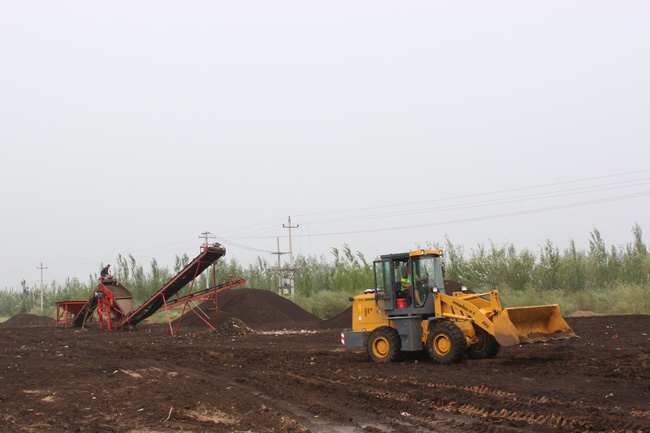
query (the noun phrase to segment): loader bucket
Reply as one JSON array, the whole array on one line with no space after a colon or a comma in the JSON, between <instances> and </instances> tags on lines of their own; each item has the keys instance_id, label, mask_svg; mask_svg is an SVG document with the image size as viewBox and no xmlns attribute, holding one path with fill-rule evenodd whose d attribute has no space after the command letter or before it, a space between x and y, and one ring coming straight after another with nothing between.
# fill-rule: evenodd
<instances>
[{"instance_id":1,"label":"loader bucket","mask_svg":"<svg viewBox=\"0 0 650 433\"><path fill-rule=\"evenodd\" d=\"M501 315L494 320L495 330L495 338L504 346L509 346L518 344L540 342L558 339L575 337L575 334L561 315L557 304L554 305L534 306L511 308L504 309Z\"/></svg>"}]
</instances>

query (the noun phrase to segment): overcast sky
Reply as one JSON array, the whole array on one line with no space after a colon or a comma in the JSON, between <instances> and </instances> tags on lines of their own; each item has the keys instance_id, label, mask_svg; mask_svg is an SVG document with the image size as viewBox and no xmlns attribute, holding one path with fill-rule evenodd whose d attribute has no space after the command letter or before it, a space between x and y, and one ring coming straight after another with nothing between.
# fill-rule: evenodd
<instances>
[{"instance_id":1,"label":"overcast sky","mask_svg":"<svg viewBox=\"0 0 650 433\"><path fill-rule=\"evenodd\" d=\"M76 276L84 282L104 264L130 253L147 268L152 257L170 268L177 254L198 255L202 231L212 232L232 256L246 266L259 256L273 262L279 236L282 251L289 250L287 219L291 215L294 253L332 258L330 251L346 244L371 260L380 254L405 251L449 238L469 252L479 244L507 243L537 251L547 238L563 249L572 237L579 248L588 248L589 233L596 226L609 246L629 243L635 222L650 234L650 3L645 1L496 1L492 2L384 1L58 1L0 0L0 289L38 284L42 261L46 283Z\"/></svg>"}]
</instances>

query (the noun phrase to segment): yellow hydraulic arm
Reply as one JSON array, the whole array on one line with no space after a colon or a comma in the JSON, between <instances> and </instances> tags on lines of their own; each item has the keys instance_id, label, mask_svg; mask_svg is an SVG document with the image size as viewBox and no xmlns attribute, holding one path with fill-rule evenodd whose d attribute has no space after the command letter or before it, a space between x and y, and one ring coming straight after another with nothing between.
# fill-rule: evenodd
<instances>
[{"instance_id":1,"label":"yellow hydraulic arm","mask_svg":"<svg viewBox=\"0 0 650 433\"><path fill-rule=\"evenodd\" d=\"M453 296L442 294L436 294L436 315L459 321L467 320L483 329L495 338L502 346L510 346L518 344L564 338L576 336L561 315L558 305L546 305L503 309L496 290L481 294L463 294L456 291Z\"/></svg>"}]
</instances>

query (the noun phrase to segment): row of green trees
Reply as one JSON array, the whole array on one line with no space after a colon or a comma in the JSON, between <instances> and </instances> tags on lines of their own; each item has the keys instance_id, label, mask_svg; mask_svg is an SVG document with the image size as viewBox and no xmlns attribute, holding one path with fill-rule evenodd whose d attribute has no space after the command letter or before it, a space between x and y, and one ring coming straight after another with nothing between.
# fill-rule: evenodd
<instances>
[{"instance_id":1,"label":"row of green trees","mask_svg":"<svg viewBox=\"0 0 650 433\"><path fill-rule=\"evenodd\" d=\"M447 270L446 278L463 282L470 287L485 290L498 289L507 306L520 306L559 303L563 313L567 314L579 310L588 310L606 314L650 313L650 255L642 237L642 228L637 223L632 229L633 240L628 245L607 247L599 231L595 227L589 236L589 250L578 250L573 239L569 243L569 247L561 252L549 239L536 251L525 249L518 252L512 244L500 245L480 245L466 257L462 247L455 246L448 238L445 242Z\"/></svg>"},{"instance_id":2,"label":"row of green trees","mask_svg":"<svg viewBox=\"0 0 650 433\"><path fill-rule=\"evenodd\" d=\"M548 239L537 252L526 249L518 252L512 244L498 246L491 242L488 246L479 245L477 249L471 251L469 259L465 258L463 249L454 245L447 239L445 249L448 272L447 278L467 282L470 286L494 289L503 286L519 289L534 287L540 290L547 290L561 288L569 292L588 291L608 287L618 283L635 284L647 284L650 272L648 251L642 239L642 229L636 224L632 230L634 241L624 246L612 246L608 249L598 230L594 229L590 235L588 251L578 251L574 241L570 239L569 248L562 252Z\"/></svg>"},{"instance_id":3,"label":"row of green trees","mask_svg":"<svg viewBox=\"0 0 650 433\"><path fill-rule=\"evenodd\" d=\"M537 251L527 249L517 251L513 245L481 244L467 253L462 246L456 245L447 237L443 243L429 243L415 248L443 249L446 274L445 278L462 282L477 291L499 290L503 303L507 306L537 305L548 303L559 303L564 315L580 309L610 314L650 313L650 255L643 240L641 226L635 225L632 230L633 239L628 245L607 247L598 230L590 232L589 250L578 250L571 239L568 248L562 251L548 239ZM298 256L294 265L301 270L295 275L295 301L301 306L319 317L329 318L349 307L349 297L373 286L372 264L361 254L344 245L342 249L332 248L332 257ZM147 269L132 256L119 256L114 268L116 278L133 292L135 305L140 305L190 262L188 255L176 256L174 268L161 267L155 259L150 262ZM278 291L278 277L273 264L262 258L245 268L233 258L219 261L216 266L217 282L223 281L228 275L236 275L248 280L247 287ZM94 273L85 283L74 277L61 282L52 281L44 291L45 314L55 316L55 302L67 300L85 300L97 285L98 275ZM0 316L8 317L16 313L38 312L40 307L40 287L28 287L24 282L21 287L0 292ZM210 272L204 272L195 284L200 288L205 287Z\"/></svg>"}]
</instances>

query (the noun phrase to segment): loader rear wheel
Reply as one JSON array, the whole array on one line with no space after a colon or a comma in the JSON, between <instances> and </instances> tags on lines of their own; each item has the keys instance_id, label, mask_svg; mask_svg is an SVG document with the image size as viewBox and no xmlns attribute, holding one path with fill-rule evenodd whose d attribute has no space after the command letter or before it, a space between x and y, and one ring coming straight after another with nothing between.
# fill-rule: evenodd
<instances>
[{"instance_id":1,"label":"loader rear wheel","mask_svg":"<svg viewBox=\"0 0 650 433\"><path fill-rule=\"evenodd\" d=\"M459 362L465 357L467 345L465 336L461 329L450 322L440 322L431 327L427 343L427 348L432 359L436 362L442 364L447 364Z\"/></svg>"},{"instance_id":2,"label":"loader rear wheel","mask_svg":"<svg viewBox=\"0 0 650 433\"><path fill-rule=\"evenodd\" d=\"M476 337L480 340L473 345L467 348L467 354L470 359L484 359L496 357L500 350L500 345L494 337L481 328L475 326Z\"/></svg>"},{"instance_id":3,"label":"loader rear wheel","mask_svg":"<svg viewBox=\"0 0 650 433\"><path fill-rule=\"evenodd\" d=\"M396 330L389 327L380 327L373 331L370 335L367 342L367 352L374 361L383 363L386 362L394 362L399 358L401 349L401 340Z\"/></svg>"}]
</instances>

